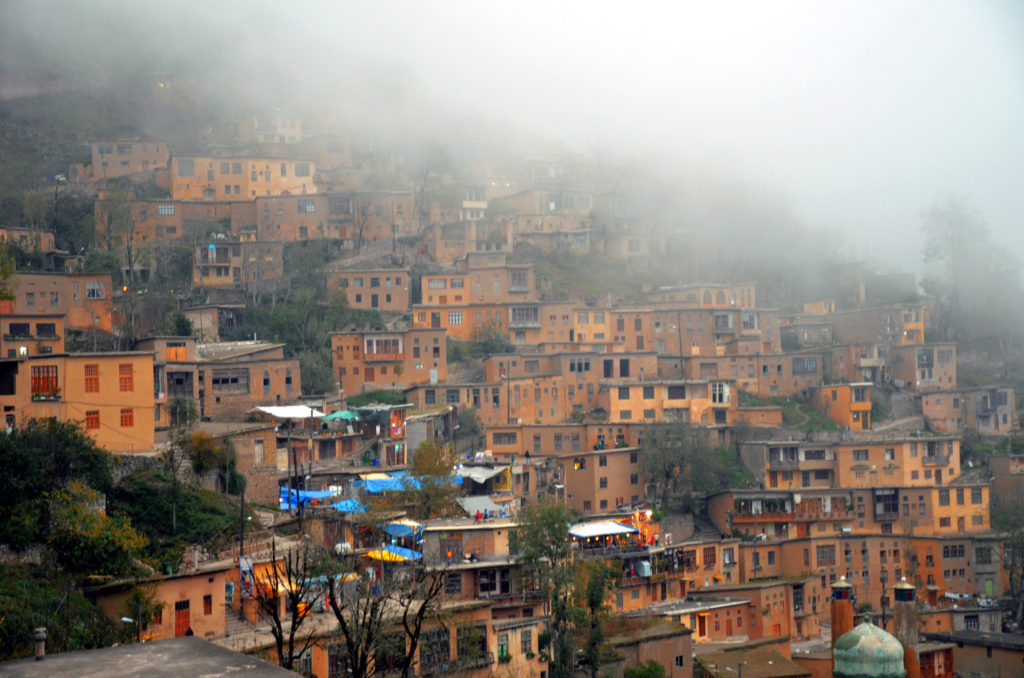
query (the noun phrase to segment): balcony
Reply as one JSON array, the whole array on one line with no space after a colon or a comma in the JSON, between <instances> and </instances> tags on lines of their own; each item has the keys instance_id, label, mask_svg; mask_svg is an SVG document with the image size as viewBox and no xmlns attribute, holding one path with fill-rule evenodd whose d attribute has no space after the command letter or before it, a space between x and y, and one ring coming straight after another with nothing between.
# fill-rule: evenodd
<instances>
[{"instance_id":1,"label":"balcony","mask_svg":"<svg viewBox=\"0 0 1024 678\"><path fill-rule=\"evenodd\" d=\"M519 329L540 328L542 323L538 320L509 320L509 328L514 329Z\"/></svg>"},{"instance_id":2,"label":"balcony","mask_svg":"<svg viewBox=\"0 0 1024 678\"><path fill-rule=\"evenodd\" d=\"M512 293L527 293L531 290L527 285L511 284L508 290Z\"/></svg>"},{"instance_id":3,"label":"balcony","mask_svg":"<svg viewBox=\"0 0 1024 678\"><path fill-rule=\"evenodd\" d=\"M948 455L935 455L933 456L925 456L921 459L923 464L936 465L949 465L951 457Z\"/></svg>"},{"instance_id":4,"label":"balcony","mask_svg":"<svg viewBox=\"0 0 1024 678\"><path fill-rule=\"evenodd\" d=\"M791 512L787 513L771 513L749 514L733 514L732 521L734 525L743 524L764 524L776 522L790 522L794 520L794 513Z\"/></svg>"},{"instance_id":5,"label":"balcony","mask_svg":"<svg viewBox=\"0 0 1024 678\"><path fill-rule=\"evenodd\" d=\"M366 362L389 362L404 361L404 353L363 353L363 360Z\"/></svg>"},{"instance_id":6,"label":"balcony","mask_svg":"<svg viewBox=\"0 0 1024 678\"><path fill-rule=\"evenodd\" d=\"M769 459L769 467L773 469L797 469L800 465L800 461L797 459Z\"/></svg>"}]
</instances>

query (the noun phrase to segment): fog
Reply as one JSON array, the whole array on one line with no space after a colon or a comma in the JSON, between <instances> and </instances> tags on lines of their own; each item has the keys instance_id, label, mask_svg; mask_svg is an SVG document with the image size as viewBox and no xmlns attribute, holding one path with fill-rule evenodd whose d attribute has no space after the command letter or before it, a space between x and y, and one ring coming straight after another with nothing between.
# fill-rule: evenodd
<instances>
[{"instance_id":1,"label":"fog","mask_svg":"<svg viewBox=\"0 0 1024 678\"><path fill-rule=\"evenodd\" d=\"M448 137L472 120L487 120L508 134L540 135L580 152L671 167L695 191L710 177L766 191L808 224L846 233L848 255L915 269L920 259L920 213L940 195L960 195L986 216L995 239L1024 259L1024 4L1017 2L687 2L683 3L409 2L173 2L17 0L2 4L7 67L66 69L77 78L118 77L131 70L206 73L231 86L227 91L262 105L337 117L338 128L421 138Z\"/></svg>"}]
</instances>

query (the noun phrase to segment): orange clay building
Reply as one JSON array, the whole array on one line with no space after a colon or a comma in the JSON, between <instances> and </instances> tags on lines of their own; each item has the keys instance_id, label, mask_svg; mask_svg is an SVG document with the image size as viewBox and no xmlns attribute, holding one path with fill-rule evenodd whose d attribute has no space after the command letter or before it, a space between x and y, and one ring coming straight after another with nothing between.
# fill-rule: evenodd
<instances>
[{"instance_id":1,"label":"orange clay building","mask_svg":"<svg viewBox=\"0 0 1024 678\"><path fill-rule=\"evenodd\" d=\"M871 426L871 412L872 408L870 382L858 382L850 384L840 384L823 386L818 391L818 402L825 414L840 427L857 430L869 430Z\"/></svg>"},{"instance_id":2,"label":"orange clay building","mask_svg":"<svg viewBox=\"0 0 1024 678\"><path fill-rule=\"evenodd\" d=\"M978 388L938 391L922 393L921 400L923 415L930 428L948 434L959 434L969 430L976 431L982 435L1004 435L1021 428L1016 414L1015 391L1009 387L992 386Z\"/></svg>"},{"instance_id":3,"label":"orange clay building","mask_svg":"<svg viewBox=\"0 0 1024 678\"><path fill-rule=\"evenodd\" d=\"M925 345L902 345L891 349L887 358L887 372L892 380L907 387L921 392L941 390L953 390L957 389L956 350L956 343L938 343Z\"/></svg>"},{"instance_id":4,"label":"orange clay building","mask_svg":"<svg viewBox=\"0 0 1024 678\"><path fill-rule=\"evenodd\" d=\"M352 395L374 390L406 388L419 384L443 382L447 379L448 370L445 334L439 330L415 328L395 331L350 331L331 334L332 367L342 390Z\"/></svg>"},{"instance_id":5,"label":"orange clay building","mask_svg":"<svg viewBox=\"0 0 1024 678\"><path fill-rule=\"evenodd\" d=\"M283 247L281 242L271 241L230 241L218 239L201 243L194 247L192 281L193 287L201 288L210 287L218 288L251 289L272 280L280 280L283 276Z\"/></svg>"},{"instance_id":6,"label":"orange clay building","mask_svg":"<svg viewBox=\"0 0 1024 678\"><path fill-rule=\"evenodd\" d=\"M587 514L603 513L626 509L643 501L646 495L644 472L640 458L641 451L636 448L615 448L611 449L571 451L556 456L561 467L565 488L566 503L569 508Z\"/></svg>"},{"instance_id":7,"label":"orange clay building","mask_svg":"<svg viewBox=\"0 0 1024 678\"><path fill-rule=\"evenodd\" d=\"M626 381L601 384L599 402L609 414L609 421L613 423L636 421L648 423L676 421L707 425L727 425L735 422L737 409L733 383L727 380L717 381Z\"/></svg>"},{"instance_id":8,"label":"orange clay building","mask_svg":"<svg viewBox=\"0 0 1024 678\"><path fill-rule=\"evenodd\" d=\"M154 425L153 354L148 352L53 354L17 359L8 359L0 363L0 399L7 427L29 420L53 417L63 421L82 422L84 430L101 447L110 451L125 453L148 452L153 449Z\"/></svg>"},{"instance_id":9,"label":"orange clay building","mask_svg":"<svg viewBox=\"0 0 1024 678\"><path fill-rule=\"evenodd\" d=\"M753 337L755 353L729 354L729 349L739 342L732 340L726 344L726 355L701 355L684 359L684 373L687 379L715 379L726 378L734 380L737 388L745 392L764 397L777 396L800 396L822 384L822 363L820 355L807 352L795 354L763 354L756 351L759 338Z\"/></svg>"},{"instance_id":10,"label":"orange clay building","mask_svg":"<svg viewBox=\"0 0 1024 678\"><path fill-rule=\"evenodd\" d=\"M226 158L191 156L177 156L171 159L170 178L170 191L172 198L179 200L200 201L252 200L259 196L304 195L317 193L317 187L313 180L316 172L315 163L309 161L274 158Z\"/></svg>"},{"instance_id":11,"label":"orange clay building","mask_svg":"<svg viewBox=\"0 0 1024 678\"><path fill-rule=\"evenodd\" d=\"M244 239L259 239L281 241L301 241L323 239L341 239L355 247L361 237L363 242L385 240L411 233L414 225L413 202L412 193L405 191L388 191L314 195L293 191L289 194L274 194L256 198L253 211L236 210L232 219L232 231Z\"/></svg>"},{"instance_id":12,"label":"orange clay building","mask_svg":"<svg viewBox=\"0 0 1024 678\"><path fill-rule=\"evenodd\" d=\"M665 304L680 308L728 308L737 307L751 309L756 307L756 285L750 281L745 283L728 283L724 284L702 283L661 287L647 295L647 302L660 305Z\"/></svg>"},{"instance_id":13,"label":"orange clay building","mask_svg":"<svg viewBox=\"0 0 1024 678\"><path fill-rule=\"evenodd\" d=\"M199 411L201 416L219 420L239 419L252 408L261 405L289 404L301 397L301 374L298 360L284 358L284 345L255 341L243 341L196 345L198 369Z\"/></svg>"},{"instance_id":14,"label":"orange clay building","mask_svg":"<svg viewBox=\"0 0 1024 678\"><path fill-rule=\"evenodd\" d=\"M170 149L166 142L155 140L136 140L90 141L92 179L98 181L152 171L162 168L167 168L170 156Z\"/></svg>"},{"instance_id":15,"label":"orange clay building","mask_svg":"<svg viewBox=\"0 0 1024 678\"><path fill-rule=\"evenodd\" d=\"M967 533L981 533L989 530L989 488L984 483L951 487L883 487L859 490L839 489L801 491L797 493L774 490L732 490L717 494L708 499L709 518L722 533L736 532L764 539L783 540L798 537L852 534L903 534L952 536Z\"/></svg>"},{"instance_id":16,"label":"orange clay building","mask_svg":"<svg viewBox=\"0 0 1024 678\"><path fill-rule=\"evenodd\" d=\"M231 570L237 571L238 566L226 562L202 565L199 569L142 581L117 582L90 589L85 592L105 616L114 620L137 613L130 606L129 597L134 586L141 586L152 593L155 609L151 623L144 631L145 640L157 640L184 636L188 634L210 639L225 636L225 588Z\"/></svg>"},{"instance_id":17,"label":"orange clay building","mask_svg":"<svg viewBox=\"0 0 1024 678\"><path fill-rule=\"evenodd\" d=\"M834 443L827 441L751 441L741 445L741 454L750 468L764 470L757 473L770 489L846 488L875 487L882 485L901 486L932 486L946 484L959 477L960 440L950 437L909 438L904 437L879 438Z\"/></svg>"},{"instance_id":18,"label":"orange clay building","mask_svg":"<svg viewBox=\"0 0 1024 678\"><path fill-rule=\"evenodd\" d=\"M46 315L61 315L65 317L65 328L73 329L111 332L115 323L112 302L112 288L110 276L105 274L79 274L29 273L19 272L16 277L14 285L15 298L11 304L2 306L5 313L21 316Z\"/></svg>"},{"instance_id":19,"label":"orange clay building","mask_svg":"<svg viewBox=\"0 0 1024 678\"><path fill-rule=\"evenodd\" d=\"M363 310L375 310L405 313L409 310L411 302L410 290L411 278L409 269L348 269L333 271L328 275L327 290L340 290L346 293L349 308Z\"/></svg>"},{"instance_id":20,"label":"orange clay building","mask_svg":"<svg viewBox=\"0 0 1024 678\"><path fill-rule=\"evenodd\" d=\"M62 315L23 315L5 314L0 317L0 356L13 358L64 352L65 329L64 324L66 318Z\"/></svg>"}]
</instances>

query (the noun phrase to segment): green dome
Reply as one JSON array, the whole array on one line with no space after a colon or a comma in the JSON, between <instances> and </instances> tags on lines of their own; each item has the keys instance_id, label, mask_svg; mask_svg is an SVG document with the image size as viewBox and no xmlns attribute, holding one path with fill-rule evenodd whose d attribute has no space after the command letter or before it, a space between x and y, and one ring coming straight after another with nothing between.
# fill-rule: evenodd
<instances>
[{"instance_id":1,"label":"green dome","mask_svg":"<svg viewBox=\"0 0 1024 678\"><path fill-rule=\"evenodd\" d=\"M901 678L905 675L903 647L895 637L884 630L866 621L840 637L833 648L834 676L841 678Z\"/></svg>"}]
</instances>

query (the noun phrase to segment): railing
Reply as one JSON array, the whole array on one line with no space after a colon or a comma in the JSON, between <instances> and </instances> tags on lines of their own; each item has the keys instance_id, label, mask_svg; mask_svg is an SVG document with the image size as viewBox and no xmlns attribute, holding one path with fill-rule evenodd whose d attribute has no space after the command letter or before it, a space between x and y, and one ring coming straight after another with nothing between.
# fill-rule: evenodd
<instances>
[{"instance_id":1,"label":"railing","mask_svg":"<svg viewBox=\"0 0 1024 678\"><path fill-rule=\"evenodd\" d=\"M950 455L936 455L934 456L924 456L922 459L922 463L926 464L947 465L950 463Z\"/></svg>"},{"instance_id":2,"label":"railing","mask_svg":"<svg viewBox=\"0 0 1024 678\"><path fill-rule=\"evenodd\" d=\"M799 459L769 459L769 464L770 468L798 468L800 464Z\"/></svg>"}]
</instances>

